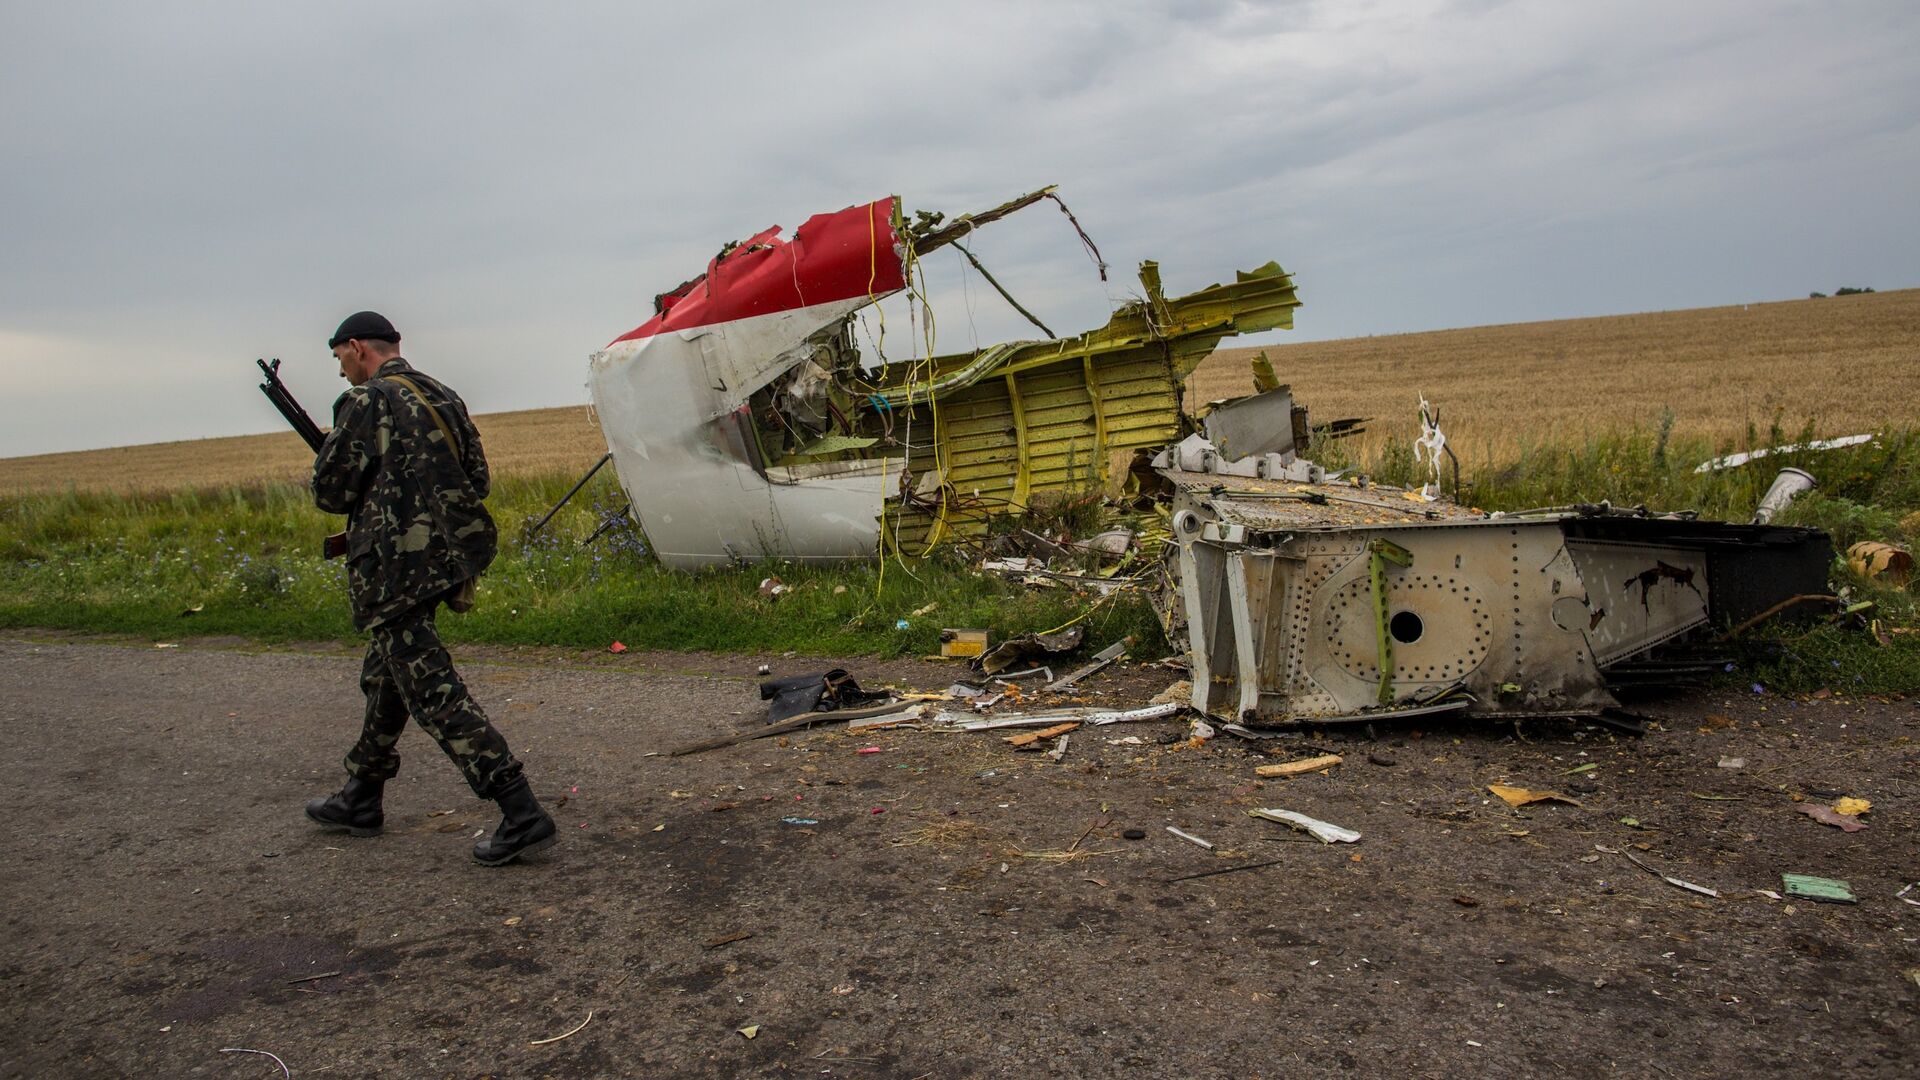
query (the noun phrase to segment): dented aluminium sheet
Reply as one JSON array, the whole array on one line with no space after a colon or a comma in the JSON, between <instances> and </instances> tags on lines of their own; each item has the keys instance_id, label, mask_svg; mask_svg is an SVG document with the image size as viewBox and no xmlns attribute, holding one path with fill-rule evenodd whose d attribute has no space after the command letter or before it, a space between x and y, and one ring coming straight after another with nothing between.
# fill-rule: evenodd
<instances>
[{"instance_id":1,"label":"dented aluminium sheet","mask_svg":"<svg viewBox=\"0 0 1920 1080\"><path fill-rule=\"evenodd\" d=\"M809 468L766 466L749 409L750 397L812 356L807 341L824 327L905 286L905 243L896 230L897 201L890 198L809 219L786 241L770 228L715 258L704 275L657 299L655 316L590 358L590 392L619 475L642 529L665 565L681 568L766 557L846 559L873 553L887 472L900 469L897 453Z\"/></svg>"}]
</instances>

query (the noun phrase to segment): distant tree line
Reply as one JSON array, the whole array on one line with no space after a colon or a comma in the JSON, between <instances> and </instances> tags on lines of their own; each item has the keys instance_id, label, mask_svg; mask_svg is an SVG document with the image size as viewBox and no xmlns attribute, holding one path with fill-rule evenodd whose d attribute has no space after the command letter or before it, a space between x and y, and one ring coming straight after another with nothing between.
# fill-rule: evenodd
<instances>
[{"instance_id":1,"label":"distant tree line","mask_svg":"<svg viewBox=\"0 0 1920 1080\"><path fill-rule=\"evenodd\" d=\"M1837 289L1832 295L1839 296L1874 293L1876 291L1871 287L1864 287L1844 286ZM1809 294L1809 298L1825 298L1828 294L1816 291Z\"/></svg>"}]
</instances>

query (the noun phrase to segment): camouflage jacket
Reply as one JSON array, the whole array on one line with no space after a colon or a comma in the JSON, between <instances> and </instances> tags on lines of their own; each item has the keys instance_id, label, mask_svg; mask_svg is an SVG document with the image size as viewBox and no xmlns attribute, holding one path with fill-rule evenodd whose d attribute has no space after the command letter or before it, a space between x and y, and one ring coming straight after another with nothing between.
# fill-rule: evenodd
<instances>
[{"instance_id":1,"label":"camouflage jacket","mask_svg":"<svg viewBox=\"0 0 1920 1080\"><path fill-rule=\"evenodd\" d=\"M316 505L325 512L347 514L347 576L355 627L364 630L434 598L486 569L496 553L497 529L483 504L491 482L479 436L460 397L438 381L414 370L403 358L386 361L367 382L344 392L334 404L334 424L318 453L311 486ZM457 462L431 414L411 390L386 377L397 374L407 377L424 392L459 445Z\"/></svg>"}]
</instances>

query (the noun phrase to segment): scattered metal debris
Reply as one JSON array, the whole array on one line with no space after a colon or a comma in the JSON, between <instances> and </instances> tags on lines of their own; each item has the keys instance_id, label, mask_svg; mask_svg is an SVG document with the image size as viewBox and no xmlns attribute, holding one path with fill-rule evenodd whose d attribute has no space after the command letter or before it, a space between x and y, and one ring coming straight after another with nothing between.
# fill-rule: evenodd
<instances>
[{"instance_id":1,"label":"scattered metal debris","mask_svg":"<svg viewBox=\"0 0 1920 1080\"><path fill-rule=\"evenodd\" d=\"M290 1080L291 1074L285 1062L276 1055L268 1051L245 1048L233 1047L229 1048L219 1048L218 1053L245 1053L265 1056L273 1060L282 1070L284 1079Z\"/></svg>"},{"instance_id":2,"label":"scattered metal debris","mask_svg":"<svg viewBox=\"0 0 1920 1080\"><path fill-rule=\"evenodd\" d=\"M1042 688L1049 691L1061 691L1071 688L1079 682L1104 669L1125 655L1126 642L1115 642L1094 656L1092 661L1060 679L1048 683Z\"/></svg>"},{"instance_id":3,"label":"scattered metal debris","mask_svg":"<svg viewBox=\"0 0 1920 1080\"><path fill-rule=\"evenodd\" d=\"M1201 847L1207 850L1214 850L1215 844L1171 825L1167 825L1165 830L1176 837Z\"/></svg>"},{"instance_id":4,"label":"scattered metal debris","mask_svg":"<svg viewBox=\"0 0 1920 1080\"><path fill-rule=\"evenodd\" d=\"M1783 471L1749 526L1598 503L1489 515L1440 496L1441 458L1452 459L1434 406L1422 399L1419 457L1431 478L1418 492L1332 475L1305 456L1312 439L1357 429L1357 421L1315 428L1263 353L1253 364L1256 393L1208 406L1196 427L1183 410L1184 379L1226 336L1291 326L1297 299L1291 277L1273 263L1185 296L1167 297L1156 263L1140 265L1140 299L1120 305L1105 327L1061 339L1016 303L1046 337L953 354L884 355L880 336L861 337L862 312L890 296L916 294L917 260L1025 207L1059 196L1045 187L971 216L908 215L893 197L810 218L787 240L773 227L718 252L700 275L656 297L652 318L591 357L590 386L609 449L635 517L665 565L684 568L766 558L837 559L924 553L943 543L967 543L984 571L1107 596L1161 579L1155 602L1170 640L1187 646L1193 707L1243 733L1264 725L1374 721L1448 713L1497 718L1576 715L1640 731L1644 722L1619 712L1614 689L1701 678L1712 661L1672 651L1707 624L1747 627L1824 591L1831 550L1825 533L1765 524L1813 479L1800 469ZM1154 526L1107 528L1081 539L1020 529L987 543L989 519L1092 493L1171 514L1158 568L1137 556L1163 539ZM987 646L978 630L944 631L943 653L971 653L987 676L1079 647L1077 627ZM1866 443L1865 435L1779 449L1798 451ZM1708 461L1702 470L1745 464L1768 451ZM1098 667L1050 683L1063 690Z\"/></svg>"},{"instance_id":5,"label":"scattered metal debris","mask_svg":"<svg viewBox=\"0 0 1920 1080\"><path fill-rule=\"evenodd\" d=\"M1635 865L1644 870L1657 876L1670 885L1702 895L1719 899L1720 893L1713 889L1699 885L1668 875L1642 860L1630 851L1596 844L1595 850L1604 853L1622 855Z\"/></svg>"},{"instance_id":6,"label":"scattered metal debris","mask_svg":"<svg viewBox=\"0 0 1920 1080\"><path fill-rule=\"evenodd\" d=\"M1070 735L1063 733L1059 737L1053 749L1046 752L1046 756L1057 764L1063 760L1068 748Z\"/></svg>"},{"instance_id":7,"label":"scattered metal debris","mask_svg":"<svg viewBox=\"0 0 1920 1080\"><path fill-rule=\"evenodd\" d=\"M984 717L948 711L938 712L928 721L928 725L966 731L977 731L1008 727L1048 726L1071 721L1093 726L1158 719L1179 713L1184 707L1176 702L1127 710L1088 708L1055 709L1041 713Z\"/></svg>"},{"instance_id":8,"label":"scattered metal debris","mask_svg":"<svg viewBox=\"0 0 1920 1080\"><path fill-rule=\"evenodd\" d=\"M1872 434L1859 434L1848 436L1819 440L1773 448L1762 448L1754 451L1738 453L1708 460L1695 468L1695 473L1704 473L1737 467L1775 454L1808 451L1821 451L1865 444L1873 441L1877 437Z\"/></svg>"},{"instance_id":9,"label":"scattered metal debris","mask_svg":"<svg viewBox=\"0 0 1920 1080\"><path fill-rule=\"evenodd\" d=\"M757 728L681 746L670 750L669 756L682 756L725 747L774 735L802 729L818 724L877 717L900 713L903 720L919 716L925 705L906 701L895 702L855 709L846 709L829 712L806 712L787 720Z\"/></svg>"},{"instance_id":10,"label":"scattered metal debris","mask_svg":"<svg viewBox=\"0 0 1920 1080\"><path fill-rule=\"evenodd\" d=\"M1251 816L1283 824L1306 832L1324 843L1353 843L1362 839L1359 832L1288 810L1275 808L1257 808L1246 811Z\"/></svg>"}]
</instances>

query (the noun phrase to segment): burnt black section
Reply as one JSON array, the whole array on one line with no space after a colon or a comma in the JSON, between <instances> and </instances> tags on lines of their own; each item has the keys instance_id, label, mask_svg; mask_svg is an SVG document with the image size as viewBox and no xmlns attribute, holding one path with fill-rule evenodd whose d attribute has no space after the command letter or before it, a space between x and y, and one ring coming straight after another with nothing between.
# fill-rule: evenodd
<instances>
[{"instance_id":1,"label":"burnt black section","mask_svg":"<svg viewBox=\"0 0 1920 1080\"><path fill-rule=\"evenodd\" d=\"M1733 626L1797 595L1829 593L1828 573L1835 556L1830 536L1821 530L1771 525L1748 525L1712 521L1630 517L1615 515L1565 519L1562 530L1570 537L1680 546L1705 551L1708 561L1708 611L1715 625ZM1808 618L1823 610L1811 605L1798 605L1780 614L1782 619Z\"/></svg>"}]
</instances>

